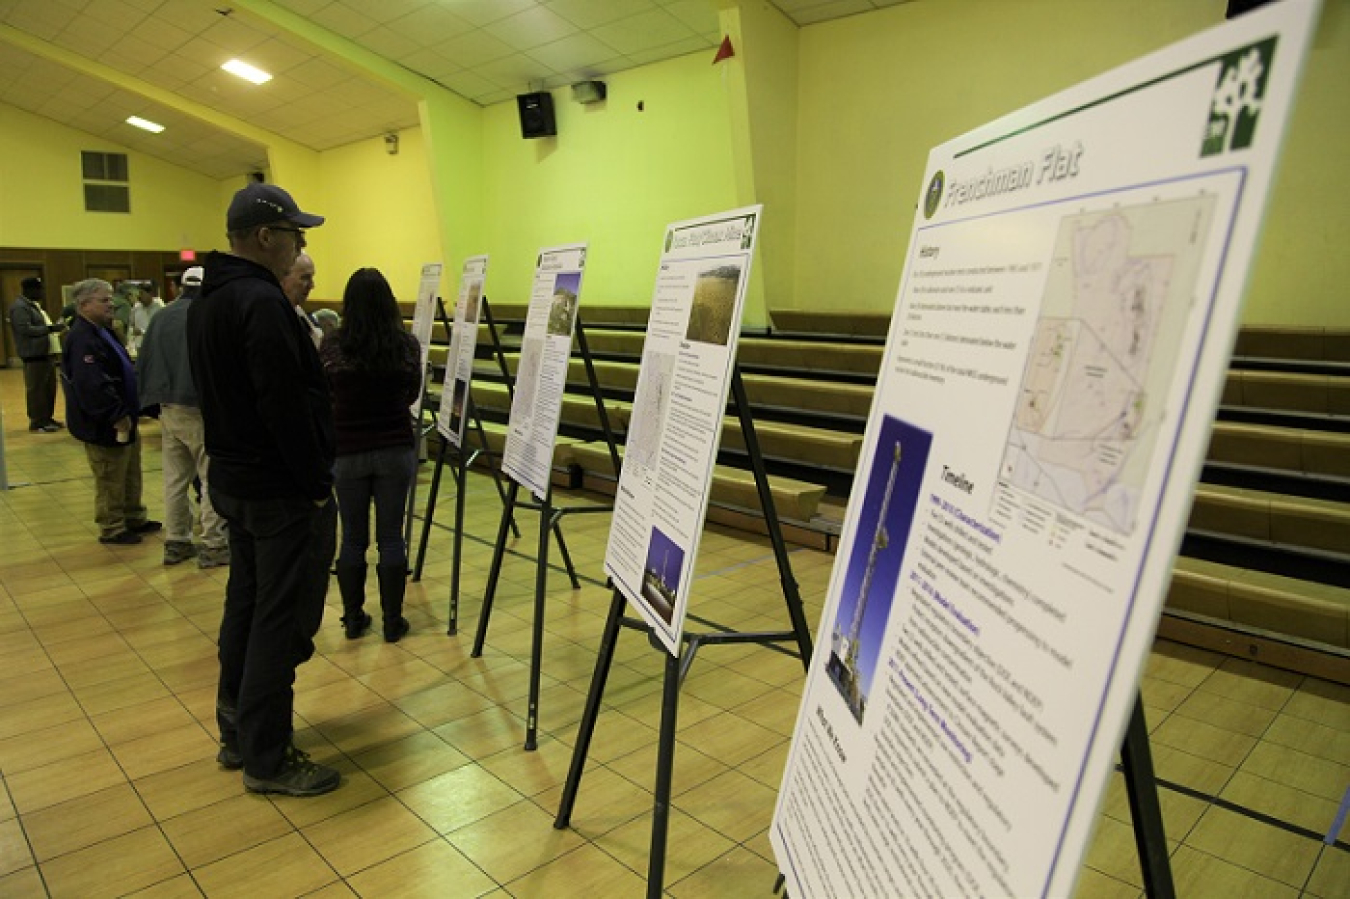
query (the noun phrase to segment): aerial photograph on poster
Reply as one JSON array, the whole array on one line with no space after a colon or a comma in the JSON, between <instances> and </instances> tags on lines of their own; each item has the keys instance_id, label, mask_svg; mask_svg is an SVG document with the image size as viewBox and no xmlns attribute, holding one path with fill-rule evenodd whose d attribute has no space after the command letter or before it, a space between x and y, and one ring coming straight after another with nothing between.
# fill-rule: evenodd
<instances>
[{"instance_id":1,"label":"aerial photograph on poster","mask_svg":"<svg viewBox=\"0 0 1350 899\"><path fill-rule=\"evenodd\" d=\"M916 508L916 503L933 435L891 416L883 416L876 450L865 486L866 491L831 635L831 651L826 660L826 671L860 725L863 720L883 637L897 591L897 581Z\"/></svg>"},{"instance_id":2,"label":"aerial photograph on poster","mask_svg":"<svg viewBox=\"0 0 1350 899\"><path fill-rule=\"evenodd\" d=\"M742 271L739 265L726 264L701 272L697 276L686 334L687 340L703 343L725 346L728 341Z\"/></svg>"}]
</instances>

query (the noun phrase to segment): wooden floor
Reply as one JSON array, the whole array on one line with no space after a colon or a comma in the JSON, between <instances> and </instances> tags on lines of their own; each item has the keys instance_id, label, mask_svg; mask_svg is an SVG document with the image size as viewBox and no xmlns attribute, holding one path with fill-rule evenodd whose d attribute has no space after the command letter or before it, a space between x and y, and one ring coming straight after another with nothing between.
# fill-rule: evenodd
<instances>
[{"instance_id":1,"label":"wooden floor","mask_svg":"<svg viewBox=\"0 0 1350 899\"><path fill-rule=\"evenodd\" d=\"M425 577L407 596L413 632L398 645L342 638L335 586L315 659L299 669L296 743L345 775L339 791L306 800L256 797L214 762L214 642L226 572L162 566L160 538L130 548L97 544L90 477L81 448L70 436L27 433L19 371L0 371L9 492L0 492L0 897L238 896L618 897L644 894L661 660L640 636L624 632L571 831L551 828L608 601L601 566L609 515L574 516L562 525L586 586L573 593L559 572L551 576L538 752L522 752L533 580L533 520L508 560L483 659L468 657L500 508L489 479L473 476L468 493L461 633L447 637L451 531L435 528ZM1324 843L1350 782L1350 689L1162 642L1152 654L1142 686L1159 774L1173 868L1181 897L1350 897L1350 827ZM760 648L709 647L700 654L682 694L666 893L680 898L769 896L776 870L766 834L803 677L798 662ZM711 528L703 539L693 611L736 628L785 626L771 552L759 538ZM1079 897L1138 897L1141 883L1122 785L1115 775L1080 884ZM833 558L800 548L791 557L814 627ZM146 432L146 501L160 518L158 431ZM448 523L453 505L446 493L435 518Z\"/></svg>"}]
</instances>

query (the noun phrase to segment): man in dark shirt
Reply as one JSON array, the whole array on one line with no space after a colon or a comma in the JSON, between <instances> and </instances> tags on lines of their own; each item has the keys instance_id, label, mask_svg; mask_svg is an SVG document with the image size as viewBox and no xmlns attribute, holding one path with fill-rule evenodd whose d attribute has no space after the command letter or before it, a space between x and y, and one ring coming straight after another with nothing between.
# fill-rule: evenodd
<instances>
[{"instance_id":1,"label":"man in dark shirt","mask_svg":"<svg viewBox=\"0 0 1350 899\"><path fill-rule=\"evenodd\" d=\"M324 218L302 212L287 192L271 184L252 183L235 194L226 215L230 253L212 252L205 258L202 293L188 311L187 332L190 364L200 400L211 473L209 489L215 508L228 521L231 561L219 641L220 677L216 705L222 745L217 760L228 769L241 768L248 791L310 797L335 789L341 778L335 769L314 763L291 743L295 668L313 654L313 638L320 624L335 545L336 512L331 496L335 443L330 399L317 353L279 285L305 244L304 229L322 224Z\"/></svg>"},{"instance_id":2,"label":"man in dark shirt","mask_svg":"<svg viewBox=\"0 0 1350 899\"><path fill-rule=\"evenodd\" d=\"M61 423L53 417L56 394L56 375L55 360L60 354L60 345L55 336L65 329L64 323L52 323L43 306L45 294L42 278L30 277L21 281L22 293L10 308L10 319L14 334L16 351L23 363L29 430L50 433L61 430Z\"/></svg>"}]
</instances>

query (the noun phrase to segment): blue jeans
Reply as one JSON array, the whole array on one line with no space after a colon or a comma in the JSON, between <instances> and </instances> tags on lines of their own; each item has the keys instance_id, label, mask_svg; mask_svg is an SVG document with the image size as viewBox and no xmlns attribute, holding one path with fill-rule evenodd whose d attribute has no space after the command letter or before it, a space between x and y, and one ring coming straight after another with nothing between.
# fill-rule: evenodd
<instances>
[{"instance_id":1,"label":"blue jeans","mask_svg":"<svg viewBox=\"0 0 1350 899\"><path fill-rule=\"evenodd\" d=\"M334 467L335 487L342 526L342 537L338 560L340 564L363 564L370 541L370 506L373 498L375 509L375 536L380 566L406 566L407 554L404 538L404 518L409 491L416 472L416 455L414 446L384 448L338 456Z\"/></svg>"},{"instance_id":2,"label":"blue jeans","mask_svg":"<svg viewBox=\"0 0 1350 899\"><path fill-rule=\"evenodd\" d=\"M336 517L331 500L321 507L302 497L257 500L232 497L211 485L211 500L228 527L231 561L218 647L221 670L217 699L219 708L236 710L236 715L217 713L223 742L237 743L248 775L266 778L277 774L291 740L295 668L314 654L313 640L321 621L334 546Z\"/></svg>"}]
</instances>

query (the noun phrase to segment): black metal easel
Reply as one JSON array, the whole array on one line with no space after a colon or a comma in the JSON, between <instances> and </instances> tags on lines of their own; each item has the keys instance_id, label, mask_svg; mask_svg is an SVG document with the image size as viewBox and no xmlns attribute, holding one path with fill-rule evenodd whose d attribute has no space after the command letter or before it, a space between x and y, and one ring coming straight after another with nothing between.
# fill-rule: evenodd
<instances>
[{"instance_id":1,"label":"black metal easel","mask_svg":"<svg viewBox=\"0 0 1350 899\"><path fill-rule=\"evenodd\" d=\"M456 485L456 503L448 634L457 634L458 607L461 567L466 477L469 466L484 454L490 459L492 454L482 419L470 395L465 396L465 413L472 421L479 440L480 448L467 451L463 446L453 447L455 454L453 473ZM413 582L420 581L424 564L440 486L442 470L453 445L443 435L430 488L420 541L412 574ZM504 351L488 307L487 299L483 296L481 308L488 317L492 352L505 374ZM437 301L439 319L445 329L449 343L453 346L452 322L439 295ZM496 465L489 464L489 470L494 480L499 497L505 504L506 492ZM513 517L508 523L516 537L521 533ZM452 359L446 370L453 378ZM508 375L508 392L513 388ZM449 401L443 395L442 402Z\"/></svg>"},{"instance_id":2,"label":"black metal easel","mask_svg":"<svg viewBox=\"0 0 1350 899\"><path fill-rule=\"evenodd\" d=\"M665 655L661 721L655 777L652 832L647 881L648 899L658 899L662 895L675 744L679 691L699 649L704 645L756 643L779 649L778 644L795 641L804 670L809 666L812 650L811 637L772 498L771 490L738 366L733 371L731 387L773 548L792 630L769 632L740 632L724 630L708 633L682 633L683 650L678 656L669 653L648 625L642 620L623 616L627 600L619 589L614 589L590 688L560 806L554 826L558 829L568 828L601 705L621 626L645 631L652 646Z\"/></svg>"},{"instance_id":3,"label":"black metal easel","mask_svg":"<svg viewBox=\"0 0 1350 899\"><path fill-rule=\"evenodd\" d=\"M505 550L507 518L517 507L540 512L531 654L530 681L524 748L531 751L537 748L537 732L546 590L549 559L549 533L554 535L573 589L580 589L580 584L561 531L561 520L568 514L592 514L612 511L612 507L556 507L552 505L552 485L541 502L517 502L519 484L511 478L485 591L483 608L471 657L481 657L486 637ZM585 329L578 310L574 331L601 427L610 453L611 460L617 479L621 462L585 334Z\"/></svg>"}]
</instances>

